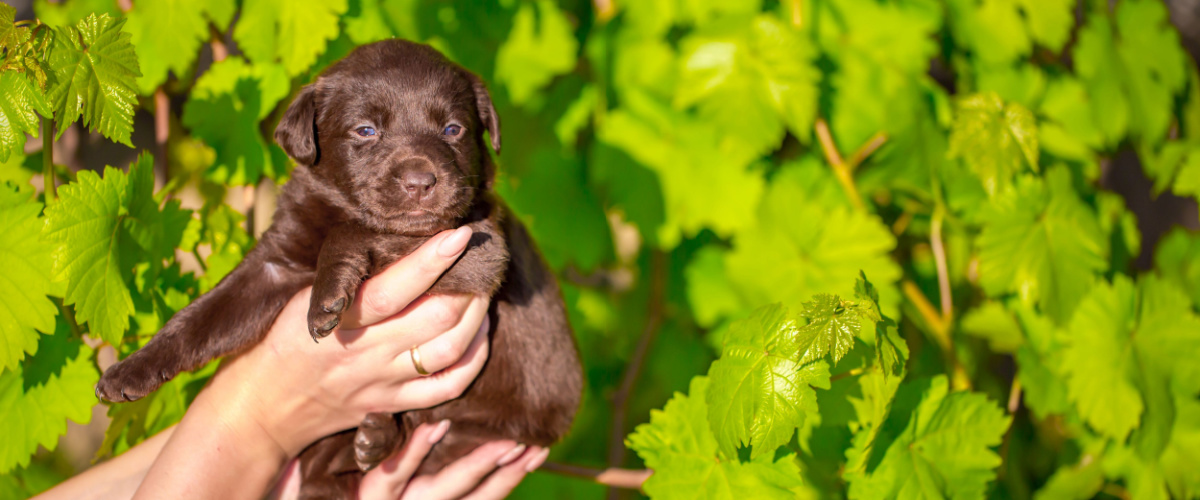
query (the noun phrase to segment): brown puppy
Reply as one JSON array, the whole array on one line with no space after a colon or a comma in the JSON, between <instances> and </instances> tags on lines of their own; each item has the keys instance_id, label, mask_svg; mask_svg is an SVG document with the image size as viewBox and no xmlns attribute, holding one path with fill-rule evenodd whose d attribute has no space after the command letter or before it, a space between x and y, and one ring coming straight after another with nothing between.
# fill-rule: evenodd
<instances>
[{"instance_id":1,"label":"brown puppy","mask_svg":"<svg viewBox=\"0 0 1200 500\"><path fill-rule=\"evenodd\" d=\"M498 153L500 145L499 122L487 91L479 79L429 47L396 39L359 47L298 94L275 131L276 140L298 164L281 193L274 222L243 262L215 288L175 315L145 347L107 370L96 387L98 396L113 402L138 400L183 370L192 370L215 358L240 352L260 341L288 299L306 286L313 285L308 332L317 340L331 333L364 279L406 255L437 232L465 224L476 231L463 257L435 283L430 293L472 293L492 296L490 357L482 373L462 397L430 409L393 415L370 414L356 433L348 430L316 443L301 455L305 498L336 498L355 489L362 470L380 463L418 424L451 419L451 430L423 463L420 473L434 472L488 440L507 439L538 446L551 445L567 431L578 405L582 384L581 370L558 286L523 226L490 191L495 168L485 148L484 130Z\"/></svg>"}]
</instances>

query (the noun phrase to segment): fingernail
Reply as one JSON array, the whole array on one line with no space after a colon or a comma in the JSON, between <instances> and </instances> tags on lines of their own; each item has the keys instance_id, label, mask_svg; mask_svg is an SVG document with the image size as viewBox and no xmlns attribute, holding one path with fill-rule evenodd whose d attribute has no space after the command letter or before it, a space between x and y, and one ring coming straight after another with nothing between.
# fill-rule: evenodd
<instances>
[{"instance_id":1,"label":"fingernail","mask_svg":"<svg viewBox=\"0 0 1200 500\"><path fill-rule=\"evenodd\" d=\"M450 426L450 420L441 420L429 436L427 441L431 444L435 444L443 438L447 432Z\"/></svg>"},{"instance_id":2,"label":"fingernail","mask_svg":"<svg viewBox=\"0 0 1200 500\"><path fill-rule=\"evenodd\" d=\"M536 457L527 464L525 468L526 472L531 472L535 470L543 464L550 453L550 449L546 448L539 453L537 457Z\"/></svg>"},{"instance_id":3,"label":"fingernail","mask_svg":"<svg viewBox=\"0 0 1200 500\"><path fill-rule=\"evenodd\" d=\"M515 460L523 453L526 448L525 444L519 444L506 453L497 460L497 466L501 467L507 465Z\"/></svg>"},{"instance_id":4,"label":"fingernail","mask_svg":"<svg viewBox=\"0 0 1200 500\"><path fill-rule=\"evenodd\" d=\"M438 244L437 252L440 256L447 257L454 257L461 253L465 248L473 232L468 226L462 226L449 235Z\"/></svg>"}]
</instances>

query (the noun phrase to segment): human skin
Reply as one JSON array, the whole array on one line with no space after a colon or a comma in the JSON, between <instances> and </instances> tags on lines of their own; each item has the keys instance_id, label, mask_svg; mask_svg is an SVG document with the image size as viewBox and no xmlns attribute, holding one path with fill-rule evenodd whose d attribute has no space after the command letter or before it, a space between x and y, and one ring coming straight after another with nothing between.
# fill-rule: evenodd
<instances>
[{"instance_id":1,"label":"human skin","mask_svg":"<svg viewBox=\"0 0 1200 500\"><path fill-rule=\"evenodd\" d=\"M310 443L326 435L356 426L368 412L401 412L435 405L460 395L480 371L488 353L485 319L489 300L476 296L424 295L425 291L460 256L472 232L466 227L436 235L410 255L366 282L336 333L315 346L307 333L308 289L291 298L262 343L226 363L194 401L181 422L170 432L163 432L116 459L99 465L38 498L243 498L262 498L292 459ZM406 447L364 477L359 498L501 498L546 458L547 450L503 441L486 444L435 476L410 477L416 466L445 430L443 425L419 427ZM286 467L279 492L284 499L295 491L294 467ZM419 377L408 350L419 345L423 365L435 375Z\"/></svg>"}]
</instances>

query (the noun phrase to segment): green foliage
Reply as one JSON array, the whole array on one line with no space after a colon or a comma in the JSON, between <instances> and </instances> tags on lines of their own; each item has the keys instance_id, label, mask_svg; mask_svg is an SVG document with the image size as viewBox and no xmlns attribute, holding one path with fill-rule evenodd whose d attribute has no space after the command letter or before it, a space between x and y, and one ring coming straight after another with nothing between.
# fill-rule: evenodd
<instances>
[{"instance_id":1,"label":"green foliage","mask_svg":"<svg viewBox=\"0 0 1200 500\"><path fill-rule=\"evenodd\" d=\"M15 21L16 10L0 4L0 398L0 497L32 495L68 475L59 441L68 419L85 423L93 413L98 351L106 343L122 358L145 343L169 318L232 271L255 243L269 200L250 218L240 203L255 185L260 202L295 168L270 137L291 96L357 45L397 37L430 44L486 81L504 125L496 189L524 222L560 279L588 379L575 428L554 451L556 462L654 469L642 492L654 498L1200 498L1200 368L1200 236L1181 227L1142 242L1137 218L1101 176L1136 155L1158 194L1200 198L1200 77L1160 1L984 0L651 0L603 2L538 0L134 1L128 13L111 0L34 1L35 20ZM158 171L149 155L96 172L58 167L28 136L54 141L73 125L129 146L156 135L133 127L138 112L166 119L168 136ZM110 422L97 459L120 454L177 421L216 367L179 375L143 401L108 408ZM601 497L604 487L537 472L513 493L515 498ZM629 428L626 457L609 450ZM41 188L53 171L58 191Z\"/></svg>"}]
</instances>

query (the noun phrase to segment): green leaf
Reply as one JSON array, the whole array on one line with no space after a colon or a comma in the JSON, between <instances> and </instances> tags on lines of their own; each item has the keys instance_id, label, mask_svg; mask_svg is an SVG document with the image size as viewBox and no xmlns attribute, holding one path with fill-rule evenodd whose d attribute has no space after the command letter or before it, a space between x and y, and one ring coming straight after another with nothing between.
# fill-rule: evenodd
<instances>
[{"instance_id":1,"label":"green leaf","mask_svg":"<svg viewBox=\"0 0 1200 500\"><path fill-rule=\"evenodd\" d=\"M188 73L198 54L201 44L209 36L208 21L204 16L208 0L156 0L136 2L128 13L128 30L132 36L131 41L137 49L138 62L143 74L138 80L139 89L143 95L152 94L156 88L166 82L168 70L181 77Z\"/></svg>"},{"instance_id":2,"label":"green leaf","mask_svg":"<svg viewBox=\"0 0 1200 500\"><path fill-rule=\"evenodd\" d=\"M832 206L810 193L820 188L811 184L801 168L785 168L774 179L759 208L756 224L738 233L726 261L726 273L743 300L750 306L777 301L797 306L817 293L833 293L848 297L854 295L853 283L862 270L879 286L880 306L884 314L893 315L898 309L899 293L894 284L900 278L900 270L888 255L896 243L892 233L875 217L840 206Z\"/></svg>"},{"instance_id":3,"label":"green leaf","mask_svg":"<svg viewBox=\"0 0 1200 500\"><path fill-rule=\"evenodd\" d=\"M902 377L888 376L886 372L879 370L872 370L857 378L856 382L861 396L849 398L849 403L853 406L856 417L851 424L851 429L854 433L851 447L845 451L847 479L855 480L854 475L865 472L871 457L875 452L874 445L891 411L893 401Z\"/></svg>"},{"instance_id":4,"label":"green leaf","mask_svg":"<svg viewBox=\"0 0 1200 500\"><path fill-rule=\"evenodd\" d=\"M787 443L808 414L817 414L816 396L810 385L829 388L829 366L823 361L801 363L799 357L811 358L800 342L801 334L782 306L774 305L758 309L745 320L733 323L724 337L721 356L710 368L708 421L722 453L727 458L736 458L739 445L753 446L752 458L773 453L775 449Z\"/></svg>"},{"instance_id":5,"label":"green leaf","mask_svg":"<svg viewBox=\"0 0 1200 500\"><path fill-rule=\"evenodd\" d=\"M1166 234L1158 243L1154 256L1155 268L1163 278L1173 282L1178 286L1188 292L1193 302L1200 305L1200 234L1191 233L1180 227L1176 227Z\"/></svg>"},{"instance_id":6,"label":"green leaf","mask_svg":"<svg viewBox=\"0 0 1200 500\"><path fill-rule=\"evenodd\" d=\"M196 83L184 107L182 121L193 133L216 151L216 156L206 175L214 181L228 185L256 184L263 175L274 179L285 173L284 166L275 164L260 130L259 122L267 117L279 102L287 96L290 84L282 67L274 64L248 64L241 58L231 57L213 65Z\"/></svg>"},{"instance_id":7,"label":"green leaf","mask_svg":"<svg viewBox=\"0 0 1200 500\"><path fill-rule=\"evenodd\" d=\"M1168 387L1171 380L1188 381L1200 380L1200 373L1188 357L1179 354L1200 352L1200 319L1192 311L1190 301L1182 291L1162 279L1152 276L1143 277L1137 288L1124 275L1117 275L1111 285L1103 283L1094 286L1080 305L1069 326L1069 336L1063 358L1063 366L1068 376L1069 395L1084 420L1101 434L1123 441L1141 422L1152 389Z\"/></svg>"},{"instance_id":8,"label":"green leaf","mask_svg":"<svg viewBox=\"0 0 1200 500\"><path fill-rule=\"evenodd\" d=\"M808 323L799 329L799 351L801 352L800 363L806 364L824 357L828 354L832 355L835 365L853 347L856 336L862 328L858 311L847 308L837 295L816 294L812 301L804 302L801 316L808 318Z\"/></svg>"},{"instance_id":9,"label":"green leaf","mask_svg":"<svg viewBox=\"0 0 1200 500\"><path fill-rule=\"evenodd\" d=\"M48 25L55 26L73 25L93 14L100 15L106 14L112 17L118 17L122 14L115 0L75 0L61 1L35 0L32 5L37 18Z\"/></svg>"},{"instance_id":10,"label":"green leaf","mask_svg":"<svg viewBox=\"0 0 1200 500\"><path fill-rule=\"evenodd\" d=\"M125 20L115 20L107 15L91 15L74 26L64 26L55 29L53 45L49 52L50 82L47 95L53 106L57 129L56 137L60 137L67 127L81 117L91 131L99 131L108 138L131 147L133 109L136 102L136 78L141 75L134 47L130 42L130 34L121 30Z\"/></svg>"},{"instance_id":11,"label":"green leaf","mask_svg":"<svg viewBox=\"0 0 1200 500\"><path fill-rule=\"evenodd\" d=\"M39 336L38 332L53 333L57 309L47 296L54 292L51 275L53 247L39 237L44 220L40 216L43 205L30 197L30 193L22 194L9 185L0 183L0 269L5 270L0 275L0 365L0 371L16 369L26 353L37 354Z\"/></svg>"},{"instance_id":12,"label":"green leaf","mask_svg":"<svg viewBox=\"0 0 1200 500\"><path fill-rule=\"evenodd\" d=\"M996 297L1008 293L1015 293L1026 303L1039 303L1044 312L1060 324L1065 324L1078 301L1090 288L1097 274L1107 269L1109 244L1093 211L1079 200L1072 185L1069 172L1061 168L1048 170L1045 181L1031 176L1020 177L1014 190L995 199L995 203L982 214L983 230L978 239L980 283L990 296Z\"/></svg>"},{"instance_id":13,"label":"green leaf","mask_svg":"<svg viewBox=\"0 0 1200 500\"><path fill-rule=\"evenodd\" d=\"M948 12L947 16L955 39L961 41L961 46L969 47L976 57L985 65L994 67L1004 65L1030 53L1032 47L1032 43L1013 0L952 0L947 2Z\"/></svg>"},{"instance_id":14,"label":"green leaf","mask_svg":"<svg viewBox=\"0 0 1200 500\"><path fill-rule=\"evenodd\" d=\"M312 4L282 0L245 0L233 36L239 47L251 61L257 64L265 64L280 61L289 76L296 76L308 69L325 49L328 42L338 36L338 18L348 10L347 0L334 0Z\"/></svg>"},{"instance_id":15,"label":"green leaf","mask_svg":"<svg viewBox=\"0 0 1200 500\"><path fill-rule=\"evenodd\" d=\"M1113 30L1108 17L1100 15L1092 15L1080 30L1078 44L1074 52L1076 70L1087 91L1087 101L1107 144L1115 144L1124 136L1129 126L1130 118L1129 101L1122 86L1123 71L1118 58L1114 57L1115 45Z\"/></svg>"},{"instance_id":16,"label":"green leaf","mask_svg":"<svg viewBox=\"0 0 1200 500\"><path fill-rule=\"evenodd\" d=\"M1013 353L1024 344L1024 336L1015 318L1000 302L988 301L976 308L970 309L962 319L961 328L964 333L987 340L992 351L1003 353Z\"/></svg>"},{"instance_id":17,"label":"green leaf","mask_svg":"<svg viewBox=\"0 0 1200 500\"><path fill-rule=\"evenodd\" d=\"M1006 190L1014 175L1023 171L1022 164L1027 165L1035 172L1039 170L1037 133L1036 122L1031 112L1016 103L1005 104L995 93L982 93L958 99L956 117L951 135L948 154L952 158L961 158L979 176L988 192L993 196Z\"/></svg>"},{"instance_id":18,"label":"green leaf","mask_svg":"<svg viewBox=\"0 0 1200 500\"><path fill-rule=\"evenodd\" d=\"M1125 0L1116 6L1116 21L1120 42L1116 49L1124 68L1125 83L1130 99L1131 128L1140 133L1143 139L1154 142L1165 135L1171 119L1173 97L1181 91L1186 80L1187 57L1181 47L1178 34L1169 20L1166 6L1161 2L1150 0Z\"/></svg>"},{"instance_id":19,"label":"green leaf","mask_svg":"<svg viewBox=\"0 0 1200 500\"><path fill-rule=\"evenodd\" d=\"M1074 21L1073 11L1075 4L1075 0L1017 0L1013 2L1020 7L1023 11L1029 32L1033 39L1053 52L1059 52L1068 40Z\"/></svg>"},{"instance_id":20,"label":"green leaf","mask_svg":"<svg viewBox=\"0 0 1200 500\"><path fill-rule=\"evenodd\" d=\"M23 151L27 133L38 138L40 123L37 112L48 117L52 112L51 107L35 84L29 80L23 72L13 71L5 71L0 74L0 161L6 162L14 151L19 153ZM0 20L0 26L6 25Z\"/></svg>"},{"instance_id":21,"label":"green leaf","mask_svg":"<svg viewBox=\"0 0 1200 500\"><path fill-rule=\"evenodd\" d=\"M691 382L688 395L678 393L660 410L652 410L649 423L640 425L626 438L626 445L637 452L654 473L643 485L645 492L653 499L696 499L731 500L743 498L768 499L792 499L796 495L792 490L800 485L798 469L791 452L776 459L773 454L766 454L748 462L718 457L716 441L710 431L706 419L707 410L706 395L710 390L708 378L697 376Z\"/></svg>"},{"instance_id":22,"label":"green leaf","mask_svg":"<svg viewBox=\"0 0 1200 500\"><path fill-rule=\"evenodd\" d=\"M721 318L742 310L743 306L739 297L729 286L724 264L725 252L713 246L705 246L696 253L684 271L687 283L687 296L696 320L701 327L713 328Z\"/></svg>"},{"instance_id":23,"label":"green leaf","mask_svg":"<svg viewBox=\"0 0 1200 500\"><path fill-rule=\"evenodd\" d=\"M37 384L28 384L27 375L20 366L0 372L0 424L5 430L6 438L0 441L0 474L6 474L17 466L23 467L29 464L32 456L40 446L50 450L55 449L59 439L67 430L67 419L83 424L89 423L95 402L94 386L99 379L99 374L92 359L92 350L78 339L57 334L54 341L74 343L75 354L60 364L59 369ZM51 353L60 351L43 345L44 352Z\"/></svg>"},{"instance_id":24,"label":"green leaf","mask_svg":"<svg viewBox=\"0 0 1200 500\"><path fill-rule=\"evenodd\" d=\"M106 167L103 178L90 171L80 171L77 182L62 186L59 192L60 199L45 210L47 221L43 231L46 239L56 244L54 255L55 279L66 282L65 303L76 305L76 318L81 323L87 323L92 334L115 346L120 344L134 309L130 283L135 263L147 262L161 267L161 260L170 257L181 238L191 212L178 209L178 201L171 202L161 209L153 196L153 158L144 154L127 175L112 167Z\"/></svg>"},{"instance_id":25,"label":"green leaf","mask_svg":"<svg viewBox=\"0 0 1200 500\"><path fill-rule=\"evenodd\" d=\"M496 51L495 79L505 86L513 103L519 105L525 104L540 89L545 86L556 76L569 72L575 67L578 44L573 33L574 29L566 17L551 0L539 0L536 4L536 12L533 3L522 3L513 20L513 25L508 37Z\"/></svg>"},{"instance_id":26,"label":"green leaf","mask_svg":"<svg viewBox=\"0 0 1200 500\"><path fill-rule=\"evenodd\" d=\"M725 237L747 225L751 221L764 184L760 174L747 168L754 156L736 145L720 145L718 130L710 123L700 121L667 106L653 97L636 92L627 92L623 107L608 114L599 133L600 140L624 150L636 160L658 174L664 200L666 221L662 227L655 229L660 243L667 248L673 247L681 237L693 235L706 227Z\"/></svg>"},{"instance_id":27,"label":"green leaf","mask_svg":"<svg viewBox=\"0 0 1200 500\"><path fill-rule=\"evenodd\" d=\"M814 48L801 34L770 15L758 15L750 23L740 18L729 18L703 27L681 41L680 80L674 103L677 108L698 105L701 118L716 124L721 130L720 141L738 141L740 147L757 154L778 148L786 125L795 136L805 139L810 136L816 105L818 73L809 65L815 54Z\"/></svg>"},{"instance_id":28,"label":"green leaf","mask_svg":"<svg viewBox=\"0 0 1200 500\"><path fill-rule=\"evenodd\" d=\"M850 476L849 498L887 498L908 499L931 498L983 498L1001 460L991 449L999 444L1011 420L1000 408L981 394L966 392L949 393L946 376L937 376L922 397L920 403L911 415L890 414L889 421L907 419L907 424L889 445L878 464L864 473Z\"/></svg>"}]
</instances>

